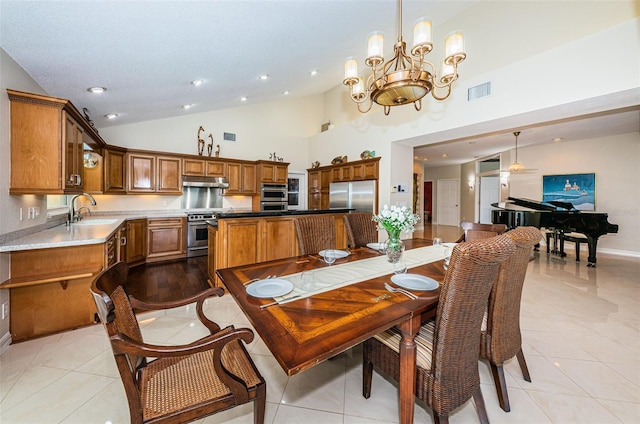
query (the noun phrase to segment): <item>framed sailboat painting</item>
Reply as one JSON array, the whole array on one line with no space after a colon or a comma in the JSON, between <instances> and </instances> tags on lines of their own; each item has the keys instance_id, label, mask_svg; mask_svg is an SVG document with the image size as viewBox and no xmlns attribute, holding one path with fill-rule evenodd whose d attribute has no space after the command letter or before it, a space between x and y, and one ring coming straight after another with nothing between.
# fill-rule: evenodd
<instances>
[{"instance_id":1,"label":"framed sailboat painting","mask_svg":"<svg viewBox=\"0 0 640 424\"><path fill-rule=\"evenodd\" d=\"M542 201L545 202L553 201L568 202L572 204L576 209L584 211L595 211L595 173L586 173L584 174L571 174L549 175L543 176L543 192Z\"/></svg>"}]
</instances>

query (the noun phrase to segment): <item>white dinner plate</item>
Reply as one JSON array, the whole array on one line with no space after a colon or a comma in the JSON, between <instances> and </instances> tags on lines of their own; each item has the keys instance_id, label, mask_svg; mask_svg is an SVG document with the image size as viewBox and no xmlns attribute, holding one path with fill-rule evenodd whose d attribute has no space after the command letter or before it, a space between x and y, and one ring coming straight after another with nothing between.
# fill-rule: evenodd
<instances>
[{"instance_id":1,"label":"white dinner plate","mask_svg":"<svg viewBox=\"0 0 640 424\"><path fill-rule=\"evenodd\" d=\"M380 250L384 245L384 243L369 243L365 246L374 250Z\"/></svg>"},{"instance_id":2,"label":"white dinner plate","mask_svg":"<svg viewBox=\"0 0 640 424\"><path fill-rule=\"evenodd\" d=\"M416 274L396 274L391 277L391 281L399 286L410 290L425 291L437 289L439 287L439 283L435 280L428 277Z\"/></svg>"},{"instance_id":3,"label":"white dinner plate","mask_svg":"<svg viewBox=\"0 0 640 424\"><path fill-rule=\"evenodd\" d=\"M253 297L264 298L271 298L285 295L293 290L293 285L290 281L276 278L271 278L257 281L248 285L246 288L247 293Z\"/></svg>"},{"instance_id":4,"label":"white dinner plate","mask_svg":"<svg viewBox=\"0 0 640 424\"><path fill-rule=\"evenodd\" d=\"M323 250L319 252L319 255L323 257L327 256L328 251L330 251L332 256L338 259L347 257L349 254L348 252L340 250L336 250L328 249L327 250Z\"/></svg>"}]
</instances>

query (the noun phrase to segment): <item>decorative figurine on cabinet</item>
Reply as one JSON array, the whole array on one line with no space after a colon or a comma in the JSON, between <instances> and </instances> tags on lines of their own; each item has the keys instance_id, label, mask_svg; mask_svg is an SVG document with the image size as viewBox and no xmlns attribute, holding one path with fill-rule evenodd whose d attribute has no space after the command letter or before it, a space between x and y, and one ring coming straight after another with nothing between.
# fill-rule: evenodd
<instances>
[{"instance_id":1,"label":"decorative figurine on cabinet","mask_svg":"<svg viewBox=\"0 0 640 424\"><path fill-rule=\"evenodd\" d=\"M338 156L333 159L331 163L333 165L342 164L346 164L348 160L347 156L346 155L344 156Z\"/></svg>"},{"instance_id":2,"label":"decorative figurine on cabinet","mask_svg":"<svg viewBox=\"0 0 640 424\"><path fill-rule=\"evenodd\" d=\"M210 138L211 142L207 145L208 155L210 158L212 154L213 142L213 137L211 133L207 136Z\"/></svg>"},{"instance_id":3,"label":"decorative figurine on cabinet","mask_svg":"<svg viewBox=\"0 0 640 424\"><path fill-rule=\"evenodd\" d=\"M198 130L197 136L198 154L198 155L202 156L203 154L205 143L205 142L200 136L200 132L205 130L204 129L201 125Z\"/></svg>"}]
</instances>

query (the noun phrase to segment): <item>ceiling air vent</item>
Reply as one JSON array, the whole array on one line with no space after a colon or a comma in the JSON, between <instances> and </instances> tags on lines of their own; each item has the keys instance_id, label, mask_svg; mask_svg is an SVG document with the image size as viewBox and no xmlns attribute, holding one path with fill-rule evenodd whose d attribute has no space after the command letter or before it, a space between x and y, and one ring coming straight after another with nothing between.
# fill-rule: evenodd
<instances>
[{"instance_id":1,"label":"ceiling air vent","mask_svg":"<svg viewBox=\"0 0 640 424\"><path fill-rule=\"evenodd\" d=\"M236 140L236 134L234 133L230 133L224 132L223 136L223 140L227 141L231 141L235 142Z\"/></svg>"},{"instance_id":2,"label":"ceiling air vent","mask_svg":"<svg viewBox=\"0 0 640 424\"><path fill-rule=\"evenodd\" d=\"M473 100L491 95L491 81L472 87L468 89L468 102Z\"/></svg>"}]
</instances>

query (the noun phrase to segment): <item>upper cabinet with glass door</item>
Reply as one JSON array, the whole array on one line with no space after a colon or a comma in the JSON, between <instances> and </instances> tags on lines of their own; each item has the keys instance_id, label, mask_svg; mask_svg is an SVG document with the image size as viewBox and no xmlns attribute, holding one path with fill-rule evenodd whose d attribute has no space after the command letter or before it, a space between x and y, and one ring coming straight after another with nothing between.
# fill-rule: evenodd
<instances>
[{"instance_id":1,"label":"upper cabinet with glass door","mask_svg":"<svg viewBox=\"0 0 640 424\"><path fill-rule=\"evenodd\" d=\"M91 148L99 151L106 145L97 133L71 103L66 100L7 89L7 93L11 102L11 171L10 194L67 194L82 193L84 188L84 142L88 139L94 144Z\"/></svg>"}]
</instances>

